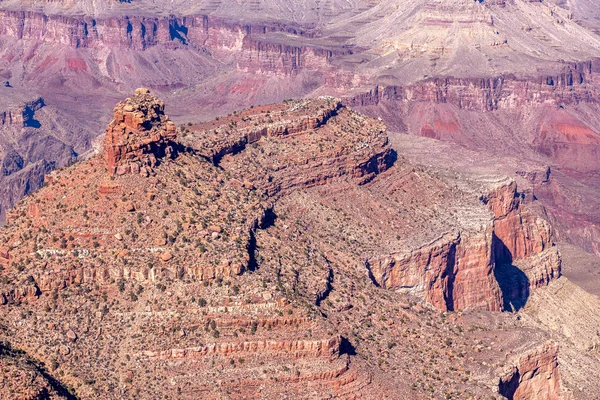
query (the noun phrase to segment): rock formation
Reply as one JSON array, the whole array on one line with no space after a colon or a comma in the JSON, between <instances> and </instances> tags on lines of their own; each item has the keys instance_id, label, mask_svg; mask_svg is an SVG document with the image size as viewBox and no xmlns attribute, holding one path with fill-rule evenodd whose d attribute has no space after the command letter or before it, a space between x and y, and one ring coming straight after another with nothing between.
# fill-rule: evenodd
<instances>
[{"instance_id":1,"label":"rock formation","mask_svg":"<svg viewBox=\"0 0 600 400\"><path fill-rule=\"evenodd\" d=\"M525 258L531 255L540 253L552 245L551 239L552 233L548 222L543 219L532 214L522 206L520 195L517 191L516 183L512 181L505 185L501 185L491 193L481 198L494 215L494 252L497 263L509 263L515 260Z\"/></svg>"},{"instance_id":2,"label":"rock formation","mask_svg":"<svg viewBox=\"0 0 600 400\"><path fill-rule=\"evenodd\" d=\"M148 176L152 168L156 166L162 157L170 157L174 154L173 141L176 137L176 126L164 113L164 105L146 89L137 89L134 96L118 104L114 111L114 117L107 129L104 144L104 149L107 166L109 173L119 175L130 173Z\"/></svg>"},{"instance_id":3,"label":"rock formation","mask_svg":"<svg viewBox=\"0 0 600 400\"><path fill-rule=\"evenodd\" d=\"M108 129L106 152L49 174L44 188L24 199L9 215L7 226L0 233L0 305L3 311L0 339L48 366L43 375L52 385L47 392L65 390L82 398L136 397L232 398L283 398L305 393L307 398L411 398L428 395L464 398L470 392L484 398L492 392L488 385L509 354L547 339L547 332L526 315L527 302L518 315L497 312L523 299L521 281L507 288L498 278L493 233L499 220L499 235L515 255L514 266L527 275L530 294L551 288L558 280L559 255L552 246L548 226L532 217L535 201L523 204L513 183L496 177L487 187L466 180L461 187L438 171L400 158L391 148L384 124L341 105L338 100L326 97L257 107L172 131L161 102L144 90L119 104ZM539 378L529 367L533 359L522 359L512 372L526 378L514 391L545 393ZM1 397L27 393L17 385L2 386ZM4 373L15 377L23 371L7 366ZM148 174L141 180L136 166Z\"/></svg>"},{"instance_id":4,"label":"rock formation","mask_svg":"<svg viewBox=\"0 0 600 400\"><path fill-rule=\"evenodd\" d=\"M547 344L542 347L533 351L528 354L521 357L516 365L505 376L500 379L499 388L499 393L507 398L511 400L525 400L529 399L550 400L557 400L561 399L559 364L558 361L558 346L554 344Z\"/></svg>"},{"instance_id":5,"label":"rock formation","mask_svg":"<svg viewBox=\"0 0 600 400\"><path fill-rule=\"evenodd\" d=\"M18 107L0 112L0 126L6 125L20 127L34 126L38 123L34 118L35 112L45 106L44 99L40 97L36 99L26 102Z\"/></svg>"},{"instance_id":6,"label":"rock formation","mask_svg":"<svg viewBox=\"0 0 600 400\"><path fill-rule=\"evenodd\" d=\"M460 233L446 234L432 242L407 253L393 254L387 257L368 260L368 268L375 282L385 288L411 292L420 295L437 308L444 310L479 309L495 311L510 308L509 303L519 300L525 302L531 289L547 285L550 280L558 278L561 272L561 258L556 248L552 248L551 233L548 222L529 213L522 204L514 181L502 183L480 198L493 214L492 222L482 231L476 234ZM514 263L519 263L525 272L510 266Z\"/></svg>"},{"instance_id":7,"label":"rock formation","mask_svg":"<svg viewBox=\"0 0 600 400\"><path fill-rule=\"evenodd\" d=\"M599 77L600 14L594 1L461 0L361 1L202 1L176 0L163 4L147 1L4 0L0 2L0 225L7 214L7 227L0 232L0 343L0 365L0 397L159 398L294 398L301 392L305 398L491 398L507 360L516 360L500 391L514 397L549 397L557 380L542 349L521 360L524 349L534 349L550 340L560 343L562 397L600 399L594 382L599 372L597 302L564 278L575 271L562 249L565 240L600 255ZM103 156L91 156L100 147L96 137L110 120L113 104L139 86L149 87L168 101L177 130L159 101L143 91L120 104L108 129ZM594 288L597 267L577 263L578 278ZM481 185L490 174L508 176L517 182L493 177L497 185ZM420 145L426 150L417 158L408 155ZM536 366L551 379L543 383Z\"/></svg>"},{"instance_id":8,"label":"rock formation","mask_svg":"<svg viewBox=\"0 0 600 400\"><path fill-rule=\"evenodd\" d=\"M489 232L477 238L464 238L459 235L448 234L421 248L413 250L408 254L400 254L376 260L369 261L368 268L376 283L384 288L404 290L422 296L435 307L442 310L450 310L479 309L497 311L502 309L501 293L493 275L493 267L491 261L490 237Z\"/></svg>"}]
</instances>

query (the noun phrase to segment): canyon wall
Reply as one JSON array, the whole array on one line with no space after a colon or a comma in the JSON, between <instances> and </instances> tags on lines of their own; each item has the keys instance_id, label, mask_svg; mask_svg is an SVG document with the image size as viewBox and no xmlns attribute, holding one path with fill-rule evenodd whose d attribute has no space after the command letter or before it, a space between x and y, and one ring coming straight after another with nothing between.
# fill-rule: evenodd
<instances>
[{"instance_id":1,"label":"canyon wall","mask_svg":"<svg viewBox=\"0 0 600 400\"><path fill-rule=\"evenodd\" d=\"M277 24L263 25L243 25L204 15L181 17L154 17L132 16L96 18L88 17L76 17L57 15L47 15L33 11L17 11L1 10L0 15L0 35L10 36L20 40L40 40L52 43L58 43L76 47L93 47L99 45L125 47L130 49L141 50L159 44L164 44L176 40L183 44L188 43L188 38L198 45L206 44L210 47L240 48L242 43L235 38L251 33L284 32L304 36L310 35L303 31Z\"/></svg>"},{"instance_id":2,"label":"canyon wall","mask_svg":"<svg viewBox=\"0 0 600 400\"><path fill-rule=\"evenodd\" d=\"M500 290L494 278L490 247L491 231L472 237L463 237L459 234L447 234L431 243L406 254L396 254L382 258L368 261L368 268L376 283L385 288L407 291L422 297L436 308L446 310L480 309L498 311L502 310L502 299Z\"/></svg>"},{"instance_id":3,"label":"canyon wall","mask_svg":"<svg viewBox=\"0 0 600 400\"><path fill-rule=\"evenodd\" d=\"M550 281L559 277L561 273L561 257L552 243L552 234L549 223L541 218L530 214L523 206L514 181L508 181L479 198L494 215L490 225L482 233L450 233L408 253L393 254L385 257L368 260L367 267L375 283L385 288L409 292L424 298L429 303L441 310L455 310L476 309L496 311L522 307L527 300L530 290L547 285Z\"/></svg>"},{"instance_id":4,"label":"canyon wall","mask_svg":"<svg viewBox=\"0 0 600 400\"><path fill-rule=\"evenodd\" d=\"M518 363L504 376L500 378L499 389L500 394L511 400L527 400L531 399L542 400L561 400L559 364L558 366L558 346L554 344L547 344L542 347L533 351L519 359Z\"/></svg>"},{"instance_id":5,"label":"canyon wall","mask_svg":"<svg viewBox=\"0 0 600 400\"><path fill-rule=\"evenodd\" d=\"M221 18L202 15L179 17L155 17L133 16L95 18L48 15L33 11L17 11L1 10L0 15L0 34L20 40L59 44L76 48L86 48L115 47L140 51L159 45L174 48L183 46L204 47L213 52L212 57L224 60L234 54L238 54L237 66L242 71L289 74L306 67L317 69L327 67L330 57L349 53L349 49L313 46L308 42L303 46L284 42L280 43L270 41L264 34L282 33L306 40L314 36L314 32L275 22L262 24L246 24L229 21ZM260 40L253 36L262 36Z\"/></svg>"},{"instance_id":6,"label":"canyon wall","mask_svg":"<svg viewBox=\"0 0 600 400\"><path fill-rule=\"evenodd\" d=\"M40 109L45 105L43 98L40 97L26 102L21 105L0 111L0 126L7 126L20 128L35 125L34 113Z\"/></svg>"},{"instance_id":7,"label":"canyon wall","mask_svg":"<svg viewBox=\"0 0 600 400\"><path fill-rule=\"evenodd\" d=\"M237 58L237 66L239 70L254 73L281 74L282 73L288 75L306 68L317 71L324 72L328 70L330 61L333 57L339 57L353 53L349 48L305 47L293 44L272 42L264 39L261 40L251 36L246 36L243 41L242 49Z\"/></svg>"},{"instance_id":8,"label":"canyon wall","mask_svg":"<svg viewBox=\"0 0 600 400\"><path fill-rule=\"evenodd\" d=\"M556 75L545 75L526 77L518 77L511 75L504 75L486 78L455 78L451 77L433 78L412 85L402 86L393 85L385 86L377 86L370 90L353 96L349 96L344 100L345 104L355 107L375 105L380 103L407 102L447 103L455 105L461 109L484 112L505 109L513 109L530 104L576 104L582 102L595 102L599 98L598 83L600 83L600 60L595 59L585 62L573 63L566 66L563 72Z\"/></svg>"}]
</instances>

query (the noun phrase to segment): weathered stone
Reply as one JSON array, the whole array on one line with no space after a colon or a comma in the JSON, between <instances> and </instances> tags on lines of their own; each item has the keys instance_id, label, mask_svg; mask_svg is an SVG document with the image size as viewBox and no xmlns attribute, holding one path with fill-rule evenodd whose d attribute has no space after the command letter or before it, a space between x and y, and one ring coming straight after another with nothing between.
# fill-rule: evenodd
<instances>
[{"instance_id":1,"label":"weathered stone","mask_svg":"<svg viewBox=\"0 0 600 400\"><path fill-rule=\"evenodd\" d=\"M554 344L547 344L542 347L531 352L520 358L516 366L512 367L511 370L500 379L499 388L499 393L507 398L517 400L527 400L531 399L542 400L560 400L561 398L559 365L558 360L558 346Z\"/></svg>"},{"instance_id":2,"label":"weathered stone","mask_svg":"<svg viewBox=\"0 0 600 400\"><path fill-rule=\"evenodd\" d=\"M73 330L69 329L66 334L67 338L72 341L76 341L78 337L76 333Z\"/></svg>"},{"instance_id":3,"label":"weathered stone","mask_svg":"<svg viewBox=\"0 0 600 400\"><path fill-rule=\"evenodd\" d=\"M155 97L149 93L148 89L137 89L135 95L118 104L114 110L114 118L107 128L104 144L105 157L109 173L115 175L136 174L149 175L149 169L157 165L159 159L172 156L174 152L172 148L176 135L176 128L174 124L164 113L164 104Z\"/></svg>"}]
</instances>

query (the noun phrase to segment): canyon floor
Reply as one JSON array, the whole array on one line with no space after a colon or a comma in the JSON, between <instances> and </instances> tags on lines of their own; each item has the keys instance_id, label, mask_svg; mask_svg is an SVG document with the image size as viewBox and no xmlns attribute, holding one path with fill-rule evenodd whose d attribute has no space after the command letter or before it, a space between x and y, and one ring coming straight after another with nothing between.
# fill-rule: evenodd
<instances>
[{"instance_id":1,"label":"canyon floor","mask_svg":"<svg viewBox=\"0 0 600 400\"><path fill-rule=\"evenodd\" d=\"M0 351L2 398L420 398L599 399L598 390L590 384L599 375L600 216L600 14L594 0L530 2L526 0L292 1L175 0L167 4L150 1L0 0L0 225Z\"/></svg>"}]
</instances>

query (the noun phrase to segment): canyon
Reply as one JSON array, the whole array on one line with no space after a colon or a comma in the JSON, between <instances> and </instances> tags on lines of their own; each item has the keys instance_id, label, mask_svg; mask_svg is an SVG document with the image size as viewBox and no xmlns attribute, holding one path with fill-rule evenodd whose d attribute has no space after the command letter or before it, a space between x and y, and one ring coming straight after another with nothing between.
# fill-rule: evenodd
<instances>
[{"instance_id":1,"label":"canyon","mask_svg":"<svg viewBox=\"0 0 600 400\"><path fill-rule=\"evenodd\" d=\"M280 101L292 97L331 95L342 98L343 103L375 117L381 117L394 133L419 135L508 156L519 156L537 167L551 167L553 180L535 194L552 214L560 241L568 242L598 255L598 222L595 217L598 158L597 100L599 43L588 3L579 0L568 6L559 2L534 3L522 1L466 3L414 0L394 7L384 2L373 2L363 9L356 1L323 9L314 3L299 5L304 11L298 14L274 1L258 6L264 16L240 20L227 2L195 4L187 13L145 13L143 3L99 4L56 2L52 12L43 1L20 7L6 0L0 8L0 38L3 50L0 60L0 74L9 86L0 88L6 106L2 106L3 136L19 134L18 145L8 136L2 150L4 163L13 164L4 176L11 189L2 195L0 219L21 196L39 187L46 172L89 154L113 104L140 85L154 89L172 106L175 123L196 122L248 106ZM49 121L12 122L12 111L21 107L29 114L34 110L22 104L36 103L41 95L52 114L68 114L69 121L57 121L78 134L55 135L56 125ZM32 157L25 149L39 145L46 135L59 141L41 157ZM417 32L430 28L432 37L426 38ZM454 25L461 28L447 35ZM175 9L186 2L174 2ZM455 65L467 67L456 71Z\"/></svg>"},{"instance_id":2,"label":"canyon","mask_svg":"<svg viewBox=\"0 0 600 400\"><path fill-rule=\"evenodd\" d=\"M325 398L435 398L594 399L600 396L590 384L600 370L596 324L600 277L600 119L600 29L598 9L592 0L506 1L415 0L403 1L176 1L161 5L148 1L0 0L0 225L0 352L2 397L43 398L199 398Z\"/></svg>"},{"instance_id":3,"label":"canyon","mask_svg":"<svg viewBox=\"0 0 600 400\"><path fill-rule=\"evenodd\" d=\"M584 347L590 373L600 367L589 325L581 325L581 319L560 317L564 333L556 332L544 298L572 283L561 275L562 260L539 200L525 200L516 181L500 175L444 176L447 171L412 163L394 150L384 123L346 108L339 99L327 97L254 107L203 123L175 127L165 112L164 104L149 89L137 89L132 96L118 103L105 133L103 150L88 159L48 174L44 187L21 201L7 214L7 223L0 233L0 298L2 338L3 396L75 398L152 397L163 395L186 398L280 398L284 396L351 398L425 398L431 396L488 398L495 393L509 398L594 398L595 388L580 384L584 378L573 359L561 360ZM18 376L30 376L35 385L20 386ZM591 310L599 299L588 293Z\"/></svg>"}]
</instances>

